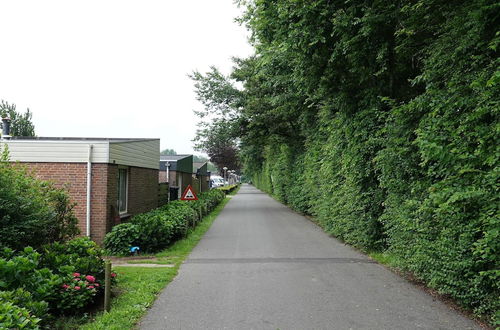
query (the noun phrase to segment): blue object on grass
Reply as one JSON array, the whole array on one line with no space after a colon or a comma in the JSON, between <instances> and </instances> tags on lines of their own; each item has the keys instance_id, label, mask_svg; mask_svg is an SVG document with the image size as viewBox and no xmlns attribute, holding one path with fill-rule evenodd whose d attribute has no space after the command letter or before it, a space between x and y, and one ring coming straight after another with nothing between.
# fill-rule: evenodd
<instances>
[{"instance_id":1,"label":"blue object on grass","mask_svg":"<svg viewBox=\"0 0 500 330\"><path fill-rule=\"evenodd\" d=\"M140 248L137 246L133 246L135 247L130 247L130 252L135 254L136 253L140 251Z\"/></svg>"}]
</instances>

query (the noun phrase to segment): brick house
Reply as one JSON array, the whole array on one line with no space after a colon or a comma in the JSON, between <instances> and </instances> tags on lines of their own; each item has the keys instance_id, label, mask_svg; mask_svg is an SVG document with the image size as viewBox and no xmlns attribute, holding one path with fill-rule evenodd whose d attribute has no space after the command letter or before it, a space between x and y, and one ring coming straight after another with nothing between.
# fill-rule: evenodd
<instances>
[{"instance_id":1,"label":"brick house","mask_svg":"<svg viewBox=\"0 0 500 330\"><path fill-rule=\"evenodd\" d=\"M178 187L178 197L180 198L181 194L187 187L187 186L192 184L193 155L160 155L159 172L158 179L160 183L164 182L168 182L170 187Z\"/></svg>"},{"instance_id":2,"label":"brick house","mask_svg":"<svg viewBox=\"0 0 500 330\"><path fill-rule=\"evenodd\" d=\"M136 214L148 211L158 206L158 178L160 146L160 139L117 139L95 138L39 138L15 138L0 141L0 147L8 145L10 160L25 165L37 178L54 182L56 186L67 189L72 201L76 203L74 210L81 234L89 236L101 245L105 235L114 225Z\"/></svg>"}]
</instances>

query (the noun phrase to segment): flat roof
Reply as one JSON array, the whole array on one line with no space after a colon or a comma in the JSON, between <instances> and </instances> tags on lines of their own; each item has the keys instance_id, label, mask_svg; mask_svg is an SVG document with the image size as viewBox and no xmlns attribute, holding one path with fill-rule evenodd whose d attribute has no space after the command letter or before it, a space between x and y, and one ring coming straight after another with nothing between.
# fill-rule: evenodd
<instances>
[{"instance_id":1,"label":"flat roof","mask_svg":"<svg viewBox=\"0 0 500 330\"><path fill-rule=\"evenodd\" d=\"M191 156L193 155L188 154L185 154L181 155L161 155L160 157L160 161L177 161Z\"/></svg>"},{"instance_id":2,"label":"flat roof","mask_svg":"<svg viewBox=\"0 0 500 330\"><path fill-rule=\"evenodd\" d=\"M159 140L159 138L113 138L91 137L24 137L14 136L6 141L72 141L76 142L80 141L84 142L91 141L106 141L111 143L116 142L116 143L121 142L121 143L126 142L131 142L150 141Z\"/></svg>"}]
</instances>

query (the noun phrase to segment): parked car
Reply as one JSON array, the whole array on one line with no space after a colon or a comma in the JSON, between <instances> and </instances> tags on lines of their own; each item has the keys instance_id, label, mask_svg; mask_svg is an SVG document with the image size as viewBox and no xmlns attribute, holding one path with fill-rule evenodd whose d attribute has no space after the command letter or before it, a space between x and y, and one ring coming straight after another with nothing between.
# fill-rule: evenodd
<instances>
[{"instance_id":1,"label":"parked car","mask_svg":"<svg viewBox=\"0 0 500 330\"><path fill-rule=\"evenodd\" d=\"M219 187L224 186L224 179L222 177L218 176L212 176L210 180L211 182L211 188L215 188Z\"/></svg>"}]
</instances>

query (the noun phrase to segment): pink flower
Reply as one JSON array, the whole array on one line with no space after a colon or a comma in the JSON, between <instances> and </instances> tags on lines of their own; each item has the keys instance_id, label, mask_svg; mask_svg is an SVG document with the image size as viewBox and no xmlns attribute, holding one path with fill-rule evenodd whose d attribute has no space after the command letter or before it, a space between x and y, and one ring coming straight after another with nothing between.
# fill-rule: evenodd
<instances>
[{"instance_id":1,"label":"pink flower","mask_svg":"<svg viewBox=\"0 0 500 330\"><path fill-rule=\"evenodd\" d=\"M80 281L80 278L74 278L74 281Z\"/></svg>"},{"instance_id":2,"label":"pink flower","mask_svg":"<svg viewBox=\"0 0 500 330\"><path fill-rule=\"evenodd\" d=\"M73 273L73 276L76 277L80 277L80 273L75 273L77 272Z\"/></svg>"},{"instance_id":3,"label":"pink flower","mask_svg":"<svg viewBox=\"0 0 500 330\"><path fill-rule=\"evenodd\" d=\"M99 287L99 283L94 283L95 288L96 287Z\"/></svg>"},{"instance_id":4,"label":"pink flower","mask_svg":"<svg viewBox=\"0 0 500 330\"><path fill-rule=\"evenodd\" d=\"M86 278L86 280L92 283L96 281L94 280L96 280L94 276L88 275L84 278Z\"/></svg>"},{"instance_id":5,"label":"pink flower","mask_svg":"<svg viewBox=\"0 0 500 330\"><path fill-rule=\"evenodd\" d=\"M111 273L111 277L113 277L113 278L117 276L117 274L115 273Z\"/></svg>"},{"instance_id":6,"label":"pink flower","mask_svg":"<svg viewBox=\"0 0 500 330\"><path fill-rule=\"evenodd\" d=\"M80 290L80 287L79 286L75 286L74 289L76 290Z\"/></svg>"},{"instance_id":7,"label":"pink flower","mask_svg":"<svg viewBox=\"0 0 500 330\"><path fill-rule=\"evenodd\" d=\"M69 287L69 285L65 284L63 284L62 287L64 289L68 289Z\"/></svg>"},{"instance_id":8,"label":"pink flower","mask_svg":"<svg viewBox=\"0 0 500 330\"><path fill-rule=\"evenodd\" d=\"M87 287L90 289L94 289L94 287L95 286L91 285Z\"/></svg>"}]
</instances>

